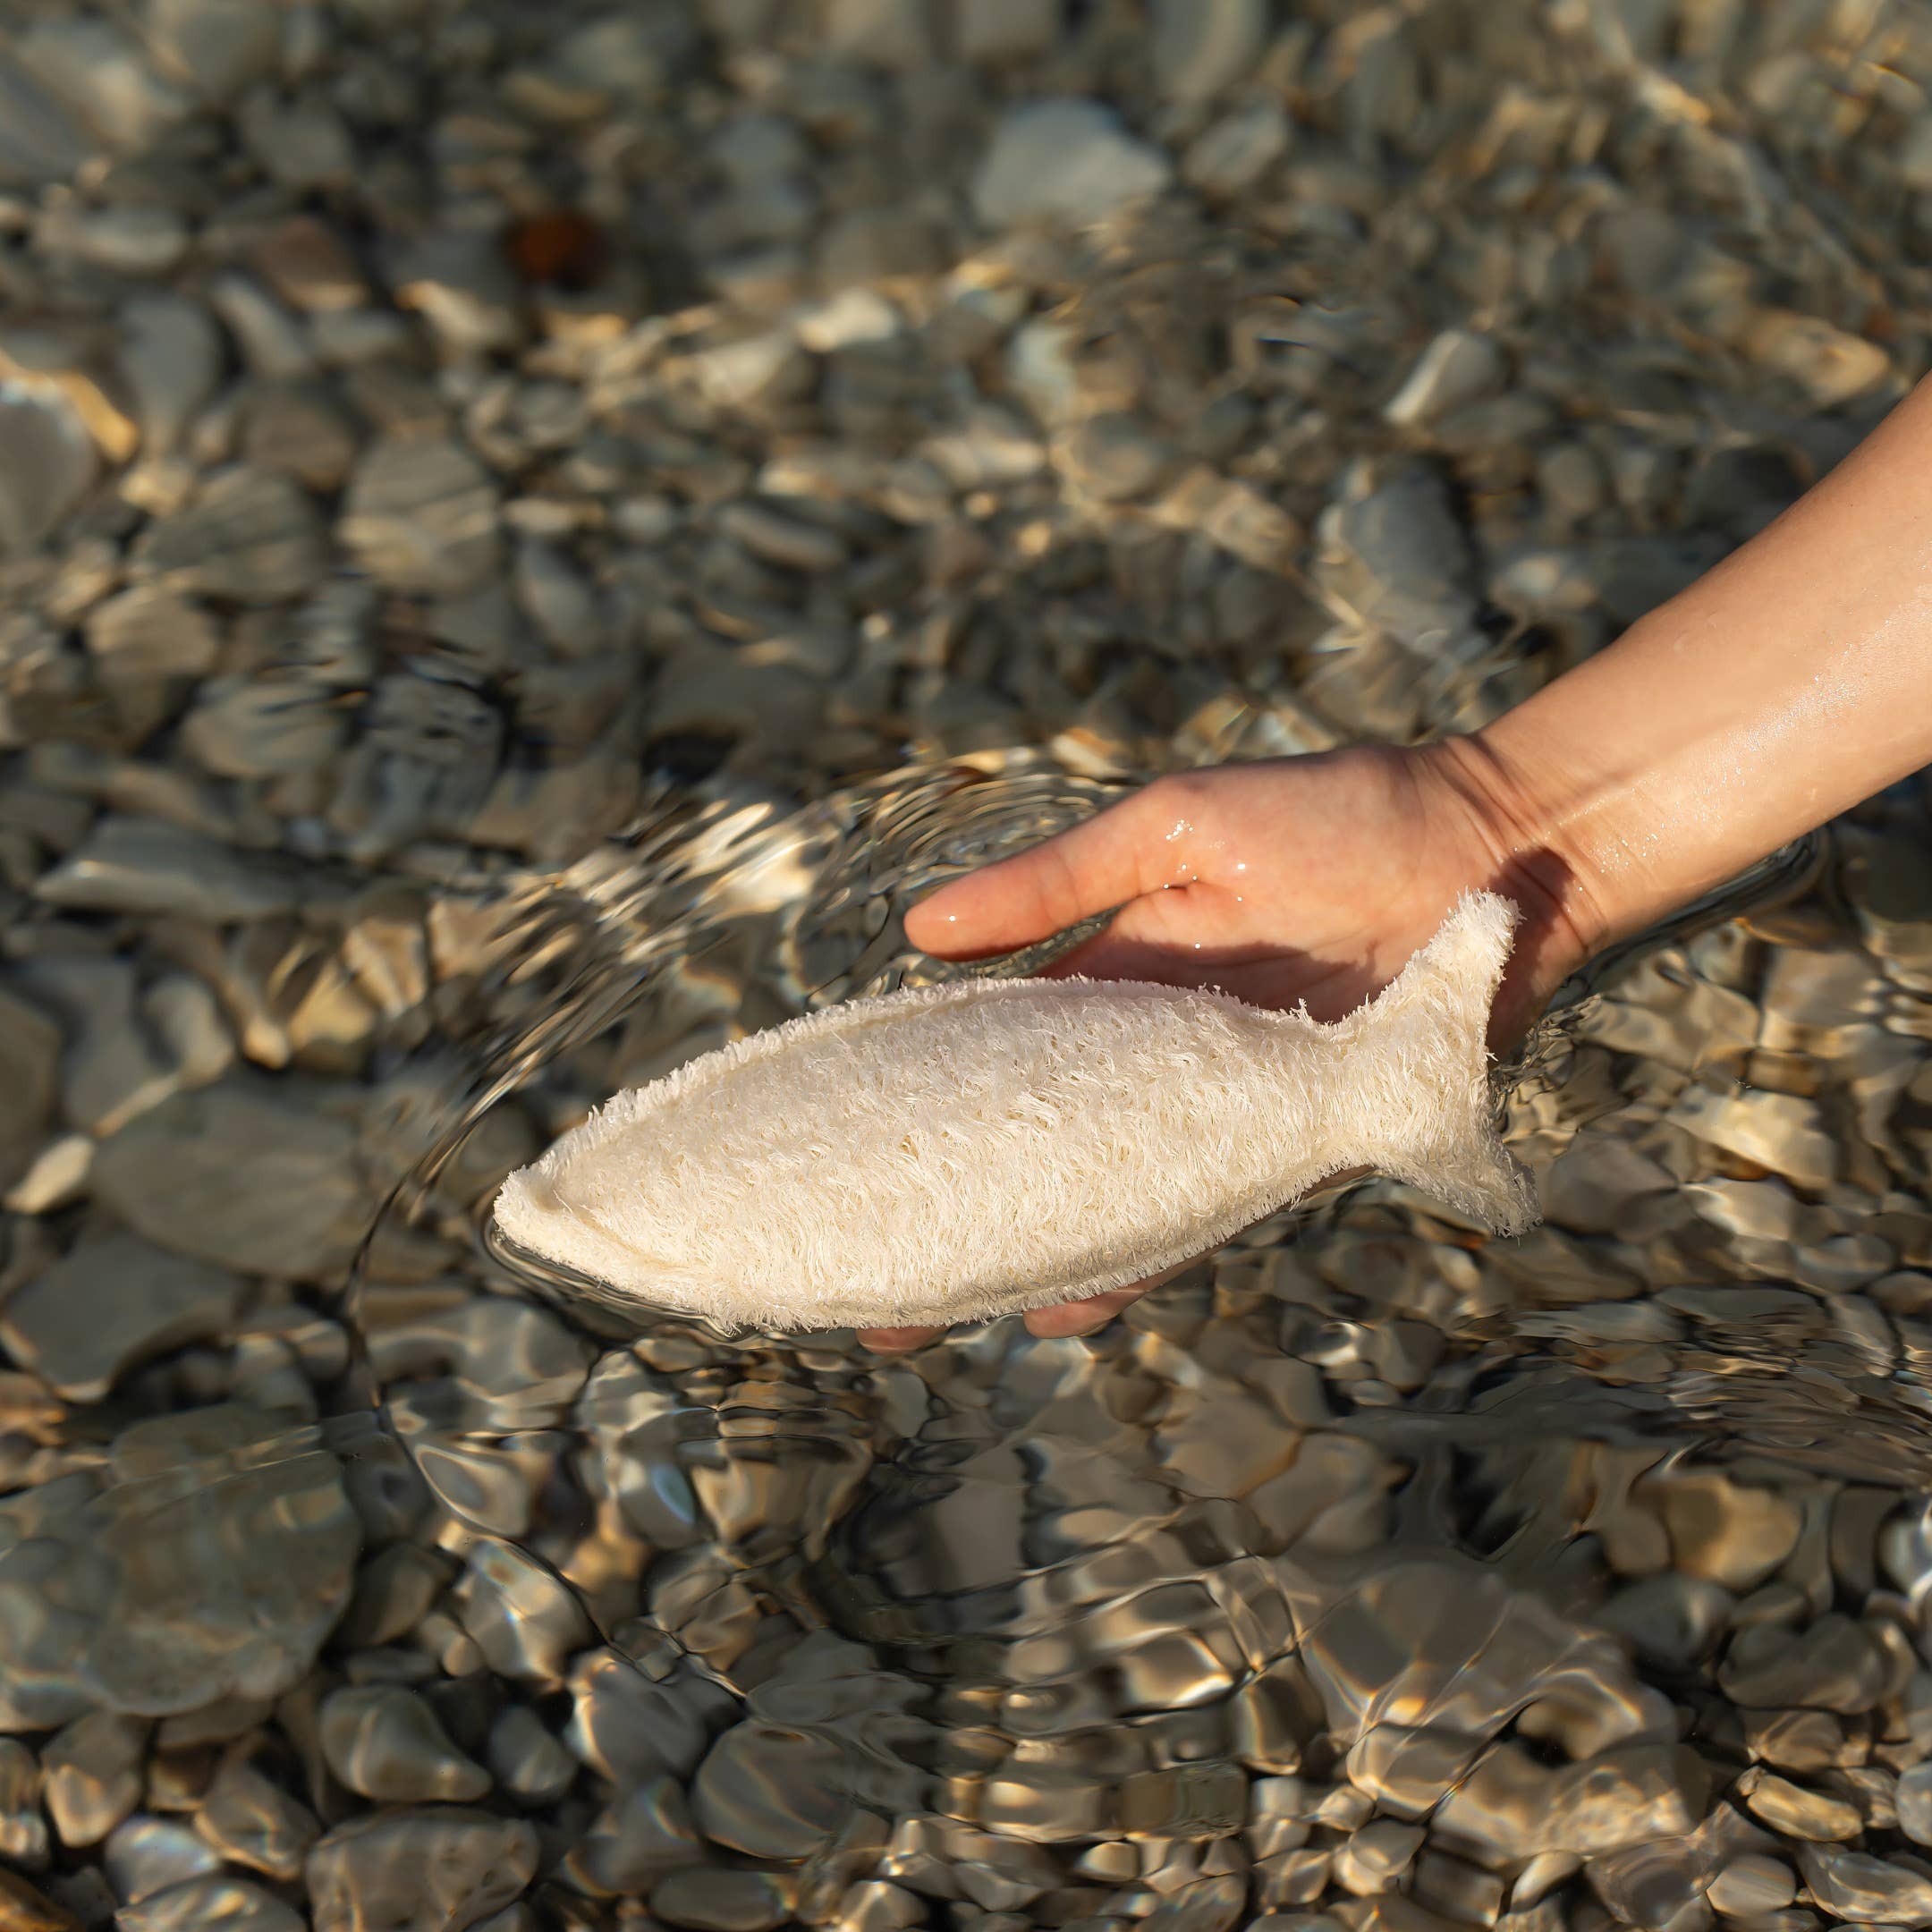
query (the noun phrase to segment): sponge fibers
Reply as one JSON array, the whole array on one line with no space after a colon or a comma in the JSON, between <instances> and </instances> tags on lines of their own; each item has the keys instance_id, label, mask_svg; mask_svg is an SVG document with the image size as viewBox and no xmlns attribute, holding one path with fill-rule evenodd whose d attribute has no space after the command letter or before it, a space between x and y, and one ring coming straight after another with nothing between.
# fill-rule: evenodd
<instances>
[{"instance_id":1,"label":"sponge fibers","mask_svg":"<svg viewBox=\"0 0 1932 1932\"><path fill-rule=\"evenodd\" d=\"M902 992L816 1013L699 1058L668 1077L619 1095L504 1184L494 1208L499 1231L524 1250L607 1284L613 1300L770 1330L953 1323L1092 1295L1194 1258L1345 1169L1378 1168L1509 1233L1536 1218L1532 1185L1495 1136L1485 1032L1517 916L1508 901L1483 893L1466 897L1391 987L1335 1024L1255 1008L1219 993L1082 979L972 980Z\"/></svg>"}]
</instances>

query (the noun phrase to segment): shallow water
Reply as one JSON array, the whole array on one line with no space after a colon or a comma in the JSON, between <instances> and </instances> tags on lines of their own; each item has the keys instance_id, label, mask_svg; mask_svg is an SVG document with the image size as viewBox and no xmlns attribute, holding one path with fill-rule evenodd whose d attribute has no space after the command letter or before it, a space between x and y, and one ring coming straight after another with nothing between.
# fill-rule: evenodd
<instances>
[{"instance_id":1,"label":"shallow water","mask_svg":"<svg viewBox=\"0 0 1932 1932\"><path fill-rule=\"evenodd\" d=\"M1570 994L1507 1080L1512 1140L1540 1172L1549 1220L1524 1241L1493 1243L1404 1190L1372 1182L1258 1228L1090 1339L1039 1343L1013 1321L962 1330L905 1360L877 1360L843 1338L727 1338L668 1318L641 1325L499 1262L481 1224L492 1180L516 1150L488 1147L492 1107L511 1092L548 1125L744 1028L934 970L903 952L895 915L933 879L1092 809L1106 791L1022 758L1004 771L909 773L800 814L722 799L585 875L583 900L505 897L504 921L572 931L570 979L504 1023L474 1093L436 1117L441 1138L379 1226L350 1301L361 1378L429 1495L411 1536L462 1563L460 1628L501 1696L624 1735L612 1808L575 1818L574 1877L621 1891L693 1852L760 1869L815 1919L856 1879L1052 1923L1161 1912L1192 1926L1267 1910L1699 1925L1720 1878L1783 1927L1796 1884L1886 1923L1932 1912L1932 1682L1918 1651L1932 1563L1922 1348L1932 1248L1916 1089L1928 1013L1912 928L1874 902L1873 876L1904 850L1854 827L1747 887L1754 914L1655 938ZM629 1702L655 1713L647 1741L623 1728ZM409 1240L445 1243L433 1271Z\"/></svg>"},{"instance_id":2,"label":"shallow water","mask_svg":"<svg viewBox=\"0 0 1932 1932\"><path fill-rule=\"evenodd\" d=\"M1775 516L1932 362L1932 7L1918 0L1142 1L666 0L30 4L0 8L0 1928L323 1932L777 1928L1359 1932L1932 1925L1932 877L1923 786L1880 799L1732 903L1593 975L1505 1078L1510 1136L1543 1181L1546 1225L1496 1243L1402 1190L1368 1183L1253 1232L1091 1338L1041 1343L1006 1322L886 1362L852 1346L634 1323L492 1252L484 1211L496 1181L616 1088L813 1005L918 979L895 914L932 879L1089 811L1149 769L1474 727L1579 661ZM1027 199L1126 171L1168 188L1089 227Z\"/></svg>"},{"instance_id":3,"label":"shallow water","mask_svg":"<svg viewBox=\"0 0 1932 1932\"><path fill-rule=\"evenodd\" d=\"M897 915L935 879L1093 810L1116 789L1018 755L896 774L800 810L717 783L688 790L572 871L499 881L477 917L495 939L385 1115L397 1188L328 1318L293 1309L241 1343L225 1405L140 1420L141 1385L96 1408L13 1403L26 1481L4 1509L8 1720L16 1730L105 1724L59 1800L64 1822L114 1806L114 1753L155 1750L147 1802L107 1843L140 1885L203 1870L211 1829L228 1857L285 1878L307 1846L244 1734L270 1708L326 1820L344 1781L381 1801L355 1882L402 1887L435 1841L515 1882L543 1866L542 1909L561 1925L648 1891L694 1923L1123 1923L1211 1928L1275 1911L1358 1925L1679 1926L1919 1922L1932 1904L1932 1680L1923 1653L1932 1577L1927 1097L1932 923L1916 796L1891 797L1573 986L1500 1083L1511 1141L1539 1174L1548 1221L1522 1241L1493 1242L1404 1189L1368 1182L1254 1230L1091 1338L1042 1343L1003 1321L887 1361L834 1337L727 1336L673 1318L637 1321L493 1252L486 1211L497 1178L597 1100L747 1028L938 970L904 951ZM214 1772L197 1838L173 1825L153 1780Z\"/></svg>"}]
</instances>

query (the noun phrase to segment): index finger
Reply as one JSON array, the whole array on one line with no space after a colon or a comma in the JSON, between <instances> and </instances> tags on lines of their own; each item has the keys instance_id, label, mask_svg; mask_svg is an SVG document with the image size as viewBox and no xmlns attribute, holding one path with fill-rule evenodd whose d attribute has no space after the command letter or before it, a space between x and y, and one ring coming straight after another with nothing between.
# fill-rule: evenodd
<instances>
[{"instance_id":1,"label":"index finger","mask_svg":"<svg viewBox=\"0 0 1932 1932\"><path fill-rule=\"evenodd\" d=\"M1015 951L1175 881L1153 876L1170 860L1149 828L1160 814L1148 801L1156 788L1149 786L1041 843L945 884L920 902L905 917L905 932L911 945L936 958L972 959Z\"/></svg>"}]
</instances>

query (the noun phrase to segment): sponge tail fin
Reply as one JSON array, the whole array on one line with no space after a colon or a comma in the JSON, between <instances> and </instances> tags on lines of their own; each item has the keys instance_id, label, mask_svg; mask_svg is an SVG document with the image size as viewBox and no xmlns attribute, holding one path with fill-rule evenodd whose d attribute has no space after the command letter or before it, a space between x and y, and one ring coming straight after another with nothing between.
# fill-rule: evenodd
<instances>
[{"instance_id":1,"label":"sponge tail fin","mask_svg":"<svg viewBox=\"0 0 1932 1932\"><path fill-rule=\"evenodd\" d=\"M1491 1009L1506 967L1520 913L1513 902L1491 892L1466 894L1434 937L1359 1017L1360 1031L1348 1051L1352 1091L1376 1112L1365 1124L1363 1160L1505 1234L1521 1232L1540 1218L1532 1179L1503 1146L1496 1130L1487 1037Z\"/></svg>"}]
</instances>

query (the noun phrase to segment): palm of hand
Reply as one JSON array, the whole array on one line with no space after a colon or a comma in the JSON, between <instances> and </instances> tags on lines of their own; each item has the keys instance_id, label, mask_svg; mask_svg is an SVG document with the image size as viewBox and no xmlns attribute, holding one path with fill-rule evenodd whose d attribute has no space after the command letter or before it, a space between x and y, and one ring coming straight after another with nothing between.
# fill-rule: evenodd
<instances>
[{"instance_id":1,"label":"palm of hand","mask_svg":"<svg viewBox=\"0 0 1932 1932\"><path fill-rule=\"evenodd\" d=\"M1054 972L1218 987L1252 1004L1287 1010L1305 1003L1314 1018L1334 1020L1385 986L1430 936L1460 891L1484 879L1469 826L1436 798L1425 777L1403 754L1375 750L1228 768L1171 779L1123 803L1117 828L1093 820L1093 834L1123 841L1138 889L1105 931L1055 963ZM998 879L996 868L976 877L979 904L991 913L1017 883ZM935 894L916 928L921 934L950 908Z\"/></svg>"}]
</instances>

